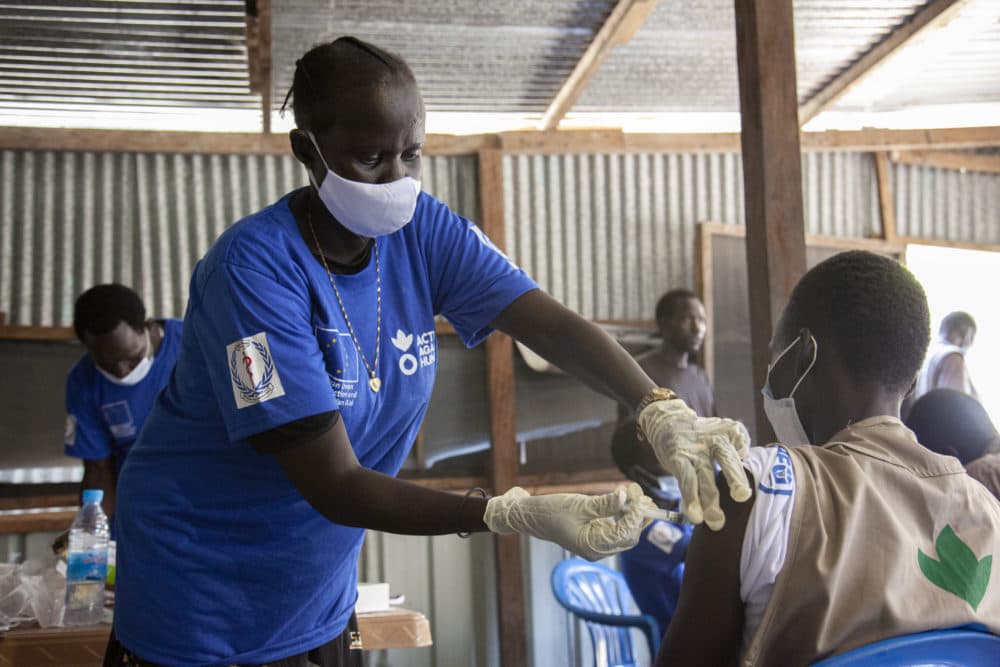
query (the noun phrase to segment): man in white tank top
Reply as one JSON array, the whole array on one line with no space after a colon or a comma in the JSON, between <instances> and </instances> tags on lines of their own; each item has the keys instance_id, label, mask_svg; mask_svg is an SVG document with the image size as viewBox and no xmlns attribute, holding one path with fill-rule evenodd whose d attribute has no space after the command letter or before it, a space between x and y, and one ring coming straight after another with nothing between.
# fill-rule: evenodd
<instances>
[{"instance_id":1,"label":"man in white tank top","mask_svg":"<svg viewBox=\"0 0 1000 667\"><path fill-rule=\"evenodd\" d=\"M977 328L975 320L967 312L955 311L946 316L940 324L938 339L932 342L919 376L912 400L918 399L931 390L941 388L952 389L979 398L969 375L965 361L965 356L975 339Z\"/></svg>"}]
</instances>

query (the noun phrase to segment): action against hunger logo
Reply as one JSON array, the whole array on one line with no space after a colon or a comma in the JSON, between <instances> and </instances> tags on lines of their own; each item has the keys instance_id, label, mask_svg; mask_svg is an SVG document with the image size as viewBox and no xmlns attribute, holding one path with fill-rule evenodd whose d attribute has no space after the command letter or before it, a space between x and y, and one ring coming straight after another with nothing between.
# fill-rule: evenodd
<instances>
[{"instance_id":1,"label":"action against hunger logo","mask_svg":"<svg viewBox=\"0 0 1000 667\"><path fill-rule=\"evenodd\" d=\"M394 347L402 353L398 363L400 371L407 376L413 375L420 368L436 364L436 335L434 330L424 332L415 336L411 333L406 333L398 329L391 341ZM416 348L411 352L415 339L417 344Z\"/></svg>"}]
</instances>

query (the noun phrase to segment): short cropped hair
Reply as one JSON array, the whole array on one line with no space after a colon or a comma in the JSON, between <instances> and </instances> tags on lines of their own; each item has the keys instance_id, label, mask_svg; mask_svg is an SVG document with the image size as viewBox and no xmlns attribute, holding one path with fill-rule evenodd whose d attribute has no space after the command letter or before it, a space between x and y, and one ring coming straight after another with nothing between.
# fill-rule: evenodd
<instances>
[{"instance_id":1,"label":"short cropped hair","mask_svg":"<svg viewBox=\"0 0 1000 667\"><path fill-rule=\"evenodd\" d=\"M875 381L892 390L902 392L909 388L924 358L930 339L929 313L925 292L911 272L891 258L865 251L847 251L833 256L818 264L806 273L793 290L785 310L785 325L794 333L806 327L816 336L821 348L824 343L834 346L845 369L858 381Z\"/></svg>"},{"instance_id":2,"label":"short cropped hair","mask_svg":"<svg viewBox=\"0 0 1000 667\"><path fill-rule=\"evenodd\" d=\"M660 298L656 306L655 315L657 322L663 321L672 317L675 313L679 305L689 299L697 299L696 293L688 289L675 289L667 292Z\"/></svg>"},{"instance_id":3,"label":"short cropped hair","mask_svg":"<svg viewBox=\"0 0 1000 667\"><path fill-rule=\"evenodd\" d=\"M383 85L393 81L415 82L414 75L405 61L399 56L355 37L345 36L330 42L314 46L297 61L292 84L282 106L282 113L291 100L296 125L299 129L318 132L330 127L336 121L336 113L345 96L352 91L365 88L372 85Z\"/></svg>"},{"instance_id":4,"label":"short cropped hair","mask_svg":"<svg viewBox=\"0 0 1000 667\"><path fill-rule=\"evenodd\" d=\"M135 291L121 284L103 284L92 287L81 294L75 302L73 324L76 335L82 342L84 334L102 335L114 330L122 321L137 330L141 330L146 322L146 310L143 301Z\"/></svg>"},{"instance_id":5,"label":"short cropped hair","mask_svg":"<svg viewBox=\"0 0 1000 667\"><path fill-rule=\"evenodd\" d=\"M984 407L974 398L964 393L950 389L942 388L927 392L914 403L905 421L907 427L914 431L920 443L933 451L944 454L950 454L954 451L963 465L985 455L997 437L997 432Z\"/></svg>"},{"instance_id":6,"label":"short cropped hair","mask_svg":"<svg viewBox=\"0 0 1000 667\"><path fill-rule=\"evenodd\" d=\"M950 333L955 332L963 332L970 329L976 332L977 328L975 320L969 313L961 311L955 311L945 316L942 320L939 329L940 336L946 336Z\"/></svg>"}]
</instances>

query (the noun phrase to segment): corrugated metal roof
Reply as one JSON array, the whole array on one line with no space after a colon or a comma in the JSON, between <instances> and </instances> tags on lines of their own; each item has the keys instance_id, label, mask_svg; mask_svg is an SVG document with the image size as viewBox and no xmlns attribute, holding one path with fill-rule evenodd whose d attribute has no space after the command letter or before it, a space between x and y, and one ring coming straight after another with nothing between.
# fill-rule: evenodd
<instances>
[{"instance_id":1,"label":"corrugated metal roof","mask_svg":"<svg viewBox=\"0 0 1000 667\"><path fill-rule=\"evenodd\" d=\"M958 104L1000 100L1000 3L996 0L974 0L964 7L958 17L912 46L906 46L888 62L844 96L834 107L838 111L874 111L897 110L920 105Z\"/></svg>"},{"instance_id":2,"label":"corrugated metal roof","mask_svg":"<svg viewBox=\"0 0 1000 667\"><path fill-rule=\"evenodd\" d=\"M223 0L216 2L163 2L155 0L14 0L0 5L0 107L43 109L56 105L79 104L124 105L154 107L209 107L248 108L259 106L258 97L248 92L244 7L242 0Z\"/></svg>"},{"instance_id":3,"label":"corrugated metal roof","mask_svg":"<svg viewBox=\"0 0 1000 667\"><path fill-rule=\"evenodd\" d=\"M573 111L737 111L739 106L736 60L735 15L731 0L663 0L630 43L615 50L602 67ZM794 13L799 97L804 101L825 83L909 17L923 0L795 0Z\"/></svg>"},{"instance_id":4,"label":"corrugated metal roof","mask_svg":"<svg viewBox=\"0 0 1000 667\"><path fill-rule=\"evenodd\" d=\"M614 6L614 0L550 0L542 3L529 0L503 0L487 4L476 0L450 0L402 3L392 0L337 0L327 18L310 8L305 11L290 0L284 0L276 5L274 50L275 100L283 99L291 80L295 62L312 44L350 34L400 54L409 63L419 81L429 111L542 111L562 84Z\"/></svg>"},{"instance_id":5,"label":"corrugated metal roof","mask_svg":"<svg viewBox=\"0 0 1000 667\"><path fill-rule=\"evenodd\" d=\"M602 66L573 110L577 112L650 111L730 111L738 109L734 10L732 0L662 0L630 43L615 49Z\"/></svg>"},{"instance_id":6,"label":"corrugated metal roof","mask_svg":"<svg viewBox=\"0 0 1000 667\"><path fill-rule=\"evenodd\" d=\"M198 110L223 110L242 127L259 116L260 97L249 92L244 1L238 0L14 0L0 4L0 116L56 117L57 113L99 112L115 118L125 108L176 120L189 114L195 124ZM273 105L279 108L290 82L295 60L313 44L349 33L399 53L411 63L421 85L429 111L542 114L613 9L616 0L497 0L488 4L473 0L336 0L272 0ZM614 49L572 112L732 112L738 108L734 13L732 0L663 0L629 44ZM848 94L837 110L885 110L930 103L1000 101L1000 1L972 0L955 23L909 51L926 53L906 78L883 72ZM805 100L916 12L925 0L794 0L800 99ZM948 32L969 35L967 39L947 39Z\"/></svg>"}]
</instances>

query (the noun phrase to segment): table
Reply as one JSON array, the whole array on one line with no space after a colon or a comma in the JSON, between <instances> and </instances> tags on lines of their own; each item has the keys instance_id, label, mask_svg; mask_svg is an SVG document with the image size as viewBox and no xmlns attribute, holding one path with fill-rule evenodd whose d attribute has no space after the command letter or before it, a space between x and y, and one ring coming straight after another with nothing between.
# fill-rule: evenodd
<instances>
[{"instance_id":1,"label":"table","mask_svg":"<svg viewBox=\"0 0 1000 667\"><path fill-rule=\"evenodd\" d=\"M103 625L60 628L19 628L0 635L0 667L100 667L110 631L110 625ZM386 611L369 612L358 615L358 625L365 651L430 646L432 641L428 619L420 612L399 608L394 608Z\"/></svg>"}]
</instances>

